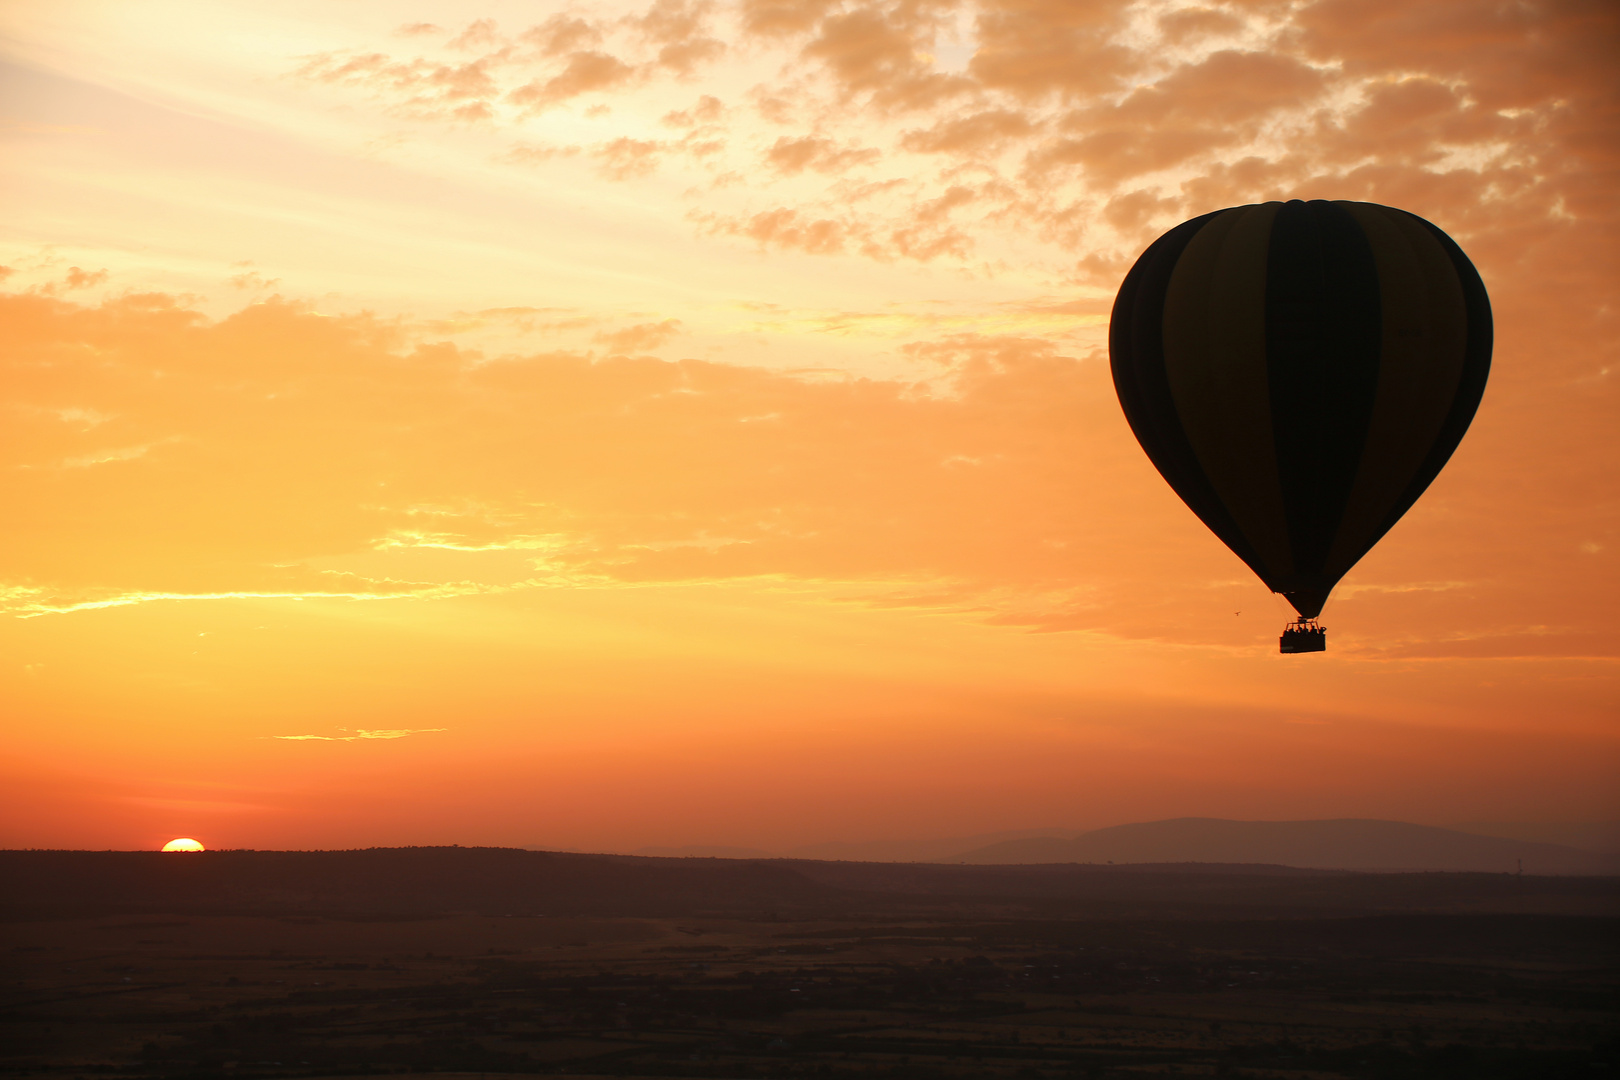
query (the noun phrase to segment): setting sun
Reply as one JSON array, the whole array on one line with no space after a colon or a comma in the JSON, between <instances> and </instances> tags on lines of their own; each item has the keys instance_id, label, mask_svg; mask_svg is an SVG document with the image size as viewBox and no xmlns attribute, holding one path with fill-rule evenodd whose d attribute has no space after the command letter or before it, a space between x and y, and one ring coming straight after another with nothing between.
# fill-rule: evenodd
<instances>
[{"instance_id":1,"label":"setting sun","mask_svg":"<svg viewBox=\"0 0 1620 1080\"><path fill-rule=\"evenodd\" d=\"M166 843L162 848L162 852L200 852L205 850L204 845L195 839L187 838L177 838Z\"/></svg>"}]
</instances>

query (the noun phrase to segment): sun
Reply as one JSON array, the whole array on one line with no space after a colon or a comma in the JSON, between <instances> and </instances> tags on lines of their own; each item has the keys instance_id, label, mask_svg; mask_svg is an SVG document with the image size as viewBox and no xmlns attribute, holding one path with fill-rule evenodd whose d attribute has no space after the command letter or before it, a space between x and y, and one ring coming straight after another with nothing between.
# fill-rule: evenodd
<instances>
[{"instance_id":1,"label":"sun","mask_svg":"<svg viewBox=\"0 0 1620 1080\"><path fill-rule=\"evenodd\" d=\"M177 838L166 843L162 848L162 852L200 852L205 850L204 845L195 839L187 838Z\"/></svg>"}]
</instances>

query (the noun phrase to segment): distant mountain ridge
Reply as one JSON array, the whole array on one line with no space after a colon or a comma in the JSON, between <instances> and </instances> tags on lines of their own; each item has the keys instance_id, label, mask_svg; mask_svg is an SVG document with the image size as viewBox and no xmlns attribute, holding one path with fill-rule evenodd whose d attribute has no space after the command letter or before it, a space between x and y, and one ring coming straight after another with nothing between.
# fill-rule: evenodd
<instances>
[{"instance_id":1,"label":"distant mountain ridge","mask_svg":"<svg viewBox=\"0 0 1620 1080\"><path fill-rule=\"evenodd\" d=\"M1071 838L1081 834L1082 830L1046 828L1008 831L972 836L916 840L848 842L827 842L797 847L783 853L787 858L817 860L877 862L934 862L949 861L964 852L972 851L1006 841L1040 838Z\"/></svg>"},{"instance_id":2,"label":"distant mountain ridge","mask_svg":"<svg viewBox=\"0 0 1620 1080\"><path fill-rule=\"evenodd\" d=\"M1516 840L1527 840L1620 856L1620 821L1588 821L1583 822L1549 823L1503 822L1472 822L1452 824L1447 827L1466 833Z\"/></svg>"},{"instance_id":3,"label":"distant mountain ridge","mask_svg":"<svg viewBox=\"0 0 1620 1080\"><path fill-rule=\"evenodd\" d=\"M626 853L637 856L675 858L783 858L805 860L895 863L948 861L958 855L1003 841L1036 837L1068 838L1080 835L1083 830L1052 828L1037 828L1005 831L961 837L863 841L830 841L773 851L749 847L703 844L676 846L645 846Z\"/></svg>"},{"instance_id":4,"label":"distant mountain ridge","mask_svg":"<svg viewBox=\"0 0 1620 1080\"><path fill-rule=\"evenodd\" d=\"M1564 831L1585 844L1550 842L1547 833L1561 837L1557 826L1493 825L1434 827L1374 819L1251 821L1209 818L1183 818L1130 824L1089 831L1053 828L1019 830L962 837L821 843L779 851L717 845L641 848L630 854L665 858L780 859L875 863L1029 864L1074 863L1120 863L1266 864L1318 869L1424 871L1519 872L1539 874L1620 876L1620 850L1604 847L1605 838L1620 832L1611 822L1564 827Z\"/></svg>"},{"instance_id":5,"label":"distant mountain ridge","mask_svg":"<svg viewBox=\"0 0 1620 1080\"><path fill-rule=\"evenodd\" d=\"M1241 821L1211 818L1182 818L1109 827L1070 838L1034 837L996 843L937 861L983 865L1058 863L1221 863L1270 864L1307 868L1376 871L1462 871L1568 875L1620 875L1620 857L1548 843L1486 836L1411 823L1365 819L1285 821Z\"/></svg>"}]
</instances>

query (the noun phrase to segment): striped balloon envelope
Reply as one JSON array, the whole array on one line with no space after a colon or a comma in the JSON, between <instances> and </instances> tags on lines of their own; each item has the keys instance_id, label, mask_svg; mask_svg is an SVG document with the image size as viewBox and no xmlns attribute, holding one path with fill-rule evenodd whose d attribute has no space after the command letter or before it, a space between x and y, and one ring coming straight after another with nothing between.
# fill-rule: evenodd
<instances>
[{"instance_id":1,"label":"striped balloon envelope","mask_svg":"<svg viewBox=\"0 0 1620 1080\"><path fill-rule=\"evenodd\" d=\"M1110 323L1110 351L1114 384L1129 424L1151 461L1192 511L1272 589L1289 600L1301 618L1284 633L1283 651L1321 651L1326 639L1316 620L1334 585L1387 532L1432 482L1462 439L1484 392L1492 349L1492 320L1486 288L1462 249L1435 225L1405 211L1368 203L1294 200L1225 209L1187 221L1160 237L1140 257L1119 288Z\"/></svg>"}]
</instances>

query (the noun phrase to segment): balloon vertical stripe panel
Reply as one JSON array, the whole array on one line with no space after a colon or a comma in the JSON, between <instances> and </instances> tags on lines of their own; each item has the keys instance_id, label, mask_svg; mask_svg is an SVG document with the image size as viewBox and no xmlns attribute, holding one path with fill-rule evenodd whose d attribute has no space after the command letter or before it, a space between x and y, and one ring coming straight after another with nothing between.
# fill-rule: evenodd
<instances>
[{"instance_id":1,"label":"balloon vertical stripe panel","mask_svg":"<svg viewBox=\"0 0 1620 1080\"><path fill-rule=\"evenodd\" d=\"M1212 214L1183 223L1154 242L1129 271L1117 295L1110 323L1111 368L1117 394L1131 428L1154 466L1195 514L1263 579L1266 565L1212 485L1181 424L1172 395L1164 359L1163 307L1170 277L1185 248L1205 224L1218 215Z\"/></svg>"},{"instance_id":2,"label":"balloon vertical stripe panel","mask_svg":"<svg viewBox=\"0 0 1620 1080\"><path fill-rule=\"evenodd\" d=\"M1129 272L1116 299L1110 331L1112 370L1121 405L1137 438L1157 468L1198 517L1275 591L1286 595L1303 619L1318 616L1332 588L1421 495L1459 444L1483 393L1491 352L1491 315L1484 285L1461 249L1434 225L1403 211L1361 202L1296 201L1230 208L1182 223L1150 246Z\"/></svg>"},{"instance_id":3,"label":"balloon vertical stripe panel","mask_svg":"<svg viewBox=\"0 0 1620 1080\"><path fill-rule=\"evenodd\" d=\"M1265 286L1268 245L1277 205L1225 210L1196 234L1175 265L1163 304L1164 362L1177 417L1208 482L1260 559L1277 574L1291 574L1294 562L1277 464L1266 360Z\"/></svg>"},{"instance_id":4,"label":"balloon vertical stripe panel","mask_svg":"<svg viewBox=\"0 0 1620 1080\"><path fill-rule=\"evenodd\" d=\"M1467 342L1466 304L1460 283L1447 253L1414 216L1367 204L1350 204L1346 207L1355 217L1371 243L1378 270L1383 317L1378 392L1361 463L1328 564L1351 566L1411 504L1400 503L1441 433L1458 392Z\"/></svg>"},{"instance_id":5,"label":"balloon vertical stripe panel","mask_svg":"<svg viewBox=\"0 0 1620 1080\"><path fill-rule=\"evenodd\" d=\"M1414 215L1402 215L1420 225L1438 243L1449 258L1457 283L1463 293L1466 324L1462 373L1446 417L1423 462L1369 546L1391 528L1417 500L1438 475L1457 448L1471 423L1482 399L1489 376L1494 340L1493 320L1487 290L1475 267L1454 240L1432 224Z\"/></svg>"},{"instance_id":6,"label":"balloon vertical stripe panel","mask_svg":"<svg viewBox=\"0 0 1620 1080\"><path fill-rule=\"evenodd\" d=\"M1381 339L1381 313L1377 268L1368 242L1353 217L1334 203L1296 201L1281 206L1272 228L1265 279L1266 358L1276 454L1294 560L1293 573L1281 577L1274 589L1284 593L1315 591L1327 574L1327 560L1362 458L1376 393Z\"/></svg>"}]
</instances>

